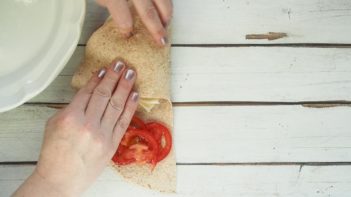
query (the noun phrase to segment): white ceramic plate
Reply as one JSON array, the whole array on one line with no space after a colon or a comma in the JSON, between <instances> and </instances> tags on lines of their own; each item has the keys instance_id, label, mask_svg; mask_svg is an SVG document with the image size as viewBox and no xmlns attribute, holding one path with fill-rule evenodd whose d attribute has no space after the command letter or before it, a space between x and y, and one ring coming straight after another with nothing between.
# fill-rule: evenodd
<instances>
[{"instance_id":1,"label":"white ceramic plate","mask_svg":"<svg viewBox=\"0 0 351 197\"><path fill-rule=\"evenodd\" d=\"M80 35L85 13L85 0L0 0L0 112L12 109L31 99L42 91L51 83L64 67L76 48Z\"/></svg>"}]
</instances>

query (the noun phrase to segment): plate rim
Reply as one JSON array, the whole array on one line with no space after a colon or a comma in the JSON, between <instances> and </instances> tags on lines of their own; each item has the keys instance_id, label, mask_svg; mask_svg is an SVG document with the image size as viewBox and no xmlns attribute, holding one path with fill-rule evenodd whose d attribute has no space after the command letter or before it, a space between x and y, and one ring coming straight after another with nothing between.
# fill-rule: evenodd
<instances>
[{"instance_id":1,"label":"plate rim","mask_svg":"<svg viewBox=\"0 0 351 197\"><path fill-rule=\"evenodd\" d=\"M78 2L80 2L82 7L81 12L77 18L77 24L76 28L71 28L72 33L73 31L72 37L71 35L73 41L74 40L70 46L66 45L66 51L62 57L62 61L58 62L54 69L54 72L46 77L45 79L45 83L43 83L39 86L36 87L32 92L24 91L24 94L20 97L16 97L12 103L4 105L0 103L0 113L8 111L16 108L20 106L26 102L39 94L49 86L56 78L59 74L64 68L72 56L79 42L80 38L83 28L83 26L86 14L86 8L87 4L85 0L74 0ZM37 78L33 79L33 81L37 80L38 79L44 75L42 74L37 77ZM21 89L25 89L24 85L23 83ZM52 59L54 59L58 55L54 55ZM1 103L1 98L0 101Z\"/></svg>"}]
</instances>

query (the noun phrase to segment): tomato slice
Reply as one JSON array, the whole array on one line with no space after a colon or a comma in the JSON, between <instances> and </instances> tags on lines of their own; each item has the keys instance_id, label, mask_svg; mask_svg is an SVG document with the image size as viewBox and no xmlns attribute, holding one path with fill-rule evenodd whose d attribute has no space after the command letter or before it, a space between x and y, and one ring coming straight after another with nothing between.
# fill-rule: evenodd
<instances>
[{"instance_id":1,"label":"tomato slice","mask_svg":"<svg viewBox=\"0 0 351 197\"><path fill-rule=\"evenodd\" d=\"M129 126L130 128L145 129L146 129L146 125L145 125L144 121L143 121L139 118L137 116L133 116L133 117Z\"/></svg>"},{"instance_id":2,"label":"tomato slice","mask_svg":"<svg viewBox=\"0 0 351 197\"><path fill-rule=\"evenodd\" d=\"M146 130L131 128L129 128L126 133L121 142L113 158L114 162L120 165L126 165L134 162L141 163L151 163L154 168L157 162L158 144L154 138L151 133Z\"/></svg>"},{"instance_id":3,"label":"tomato slice","mask_svg":"<svg viewBox=\"0 0 351 197\"><path fill-rule=\"evenodd\" d=\"M157 142L159 147L159 151L157 155L157 162L162 161L169 153L171 149L172 145L172 137L168 128L167 128L161 124L156 122L151 122L146 124L147 129L153 134ZM164 145L162 142L162 137L164 137Z\"/></svg>"},{"instance_id":4,"label":"tomato slice","mask_svg":"<svg viewBox=\"0 0 351 197\"><path fill-rule=\"evenodd\" d=\"M140 163L138 164L150 163L153 169L159 161L162 161L169 153L172 147L172 137L170 132L168 128L161 124L156 122L152 122L145 124L143 120L135 116L134 116L125 134L122 139L116 152L112 159L115 164L122 165L127 165L133 163Z\"/></svg>"},{"instance_id":5,"label":"tomato slice","mask_svg":"<svg viewBox=\"0 0 351 197\"><path fill-rule=\"evenodd\" d=\"M117 152L115 154L112 159L113 162L119 165L127 165L135 162L136 161L134 157L129 153L127 153L128 149L126 146L120 145L119 146Z\"/></svg>"},{"instance_id":6,"label":"tomato slice","mask_svg":"<svg viewBox=\"0 0 351 197\"><path fill-rule=\"evenodd\" d=\"M155 157L155 153L153 151L149 150L149 147L147 145L143 144L135 144L131 146L128 149L133 151L133 158L134 158L136 163L145 163L151 161L151 164Z\"/></svg>"}]
</instances>

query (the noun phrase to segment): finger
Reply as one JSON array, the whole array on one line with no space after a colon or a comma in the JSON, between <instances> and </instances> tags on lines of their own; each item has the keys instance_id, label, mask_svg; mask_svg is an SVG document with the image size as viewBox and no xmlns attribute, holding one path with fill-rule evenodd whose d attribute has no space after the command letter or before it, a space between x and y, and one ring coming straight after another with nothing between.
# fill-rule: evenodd
<instances>
[{"instance_id":1,"label":"finger","mask_svg":"<svg viewBox=\"0 0 351 197\"><path fill-rule=\"evenodd\" d=\"M96 0L97 3L101 6L105 6L106 2L106 0Z\"/></svg>"},{"instance_id":2,"label":"finger","mask_svg":"<svg viewBox=\"0 0 351 197\"><path fill-rule=\"evenodd\" d=\"M133 0L134 4L135 7L143 22L149 31L152 35L156 42L157 43L162 46L165 46L167 43L166 31L162 24L156 8L151 0Z\"/></svg>"},{"instance_id":3,"label":"finger","mask_svg":"<svg viewBox=\"0 0 351 197\"><path fill-rule=\"evenodd\" d=\"M130 11L129 6L126 0L109 0L106 2L106 6L115 22L121 33L128 37L130 36L133 28L133 21L132 16Z\"/></svg>"},{"instance_id":4,"label":"finger","mask_svg":"<svg viewBox=\"0 0 351 197\"><path fill-rule=\"evenodd\" d=\"M108 104L112 94L120 77L123 72L125 66L123 62L119 61L115 62L117 63L112 64L109 68L105 69L105 73L101 72L99 77L103 77L100 83L95 88L88 105L87 107L86 114L87 120L94 124L95 123L100 123L101 118Z\"/></svg>"},{"instance_id":5,"label":"finger","mask_svg":"<svg viewBox=\"0 0 351 197\"><path fill-rule=\"evenodd\" d=\"M138 100L139 96L137 92L132 92L129 97L125 108L116 125L113 132L113 138L112 136L114 147L117 148L128 127L135 112L137 108L138 104Z\"/></svg>"},{"instance_id":6,"label":"finger","mask_svg":"<svg viewBox=\"0 0 351 197\"><path fill-rule=\"evenodd\" d=\"M113 95L111 98L107 107L104 115L101 121L101 127L103 128L110 129L112 130L123 111L127 100L133 87L136 77L135 78L135 73L136 72L131 69L129 69L125 71L124 76L119 82Z\"/></svg>"},{"instance_id":7,"label":"finger","mask_svg":"<svg viewBox=\"0 0 351 197\"><path fill-rule=\"evenodd\" d=\"M67 107L68 108L72 108L77 109L82 112L85 112L87 106L93 92L96 87L99 83L101 79L101 78L98 77L99 72L97 72L93 74L93 75L86 85L80 89L77 93L73 98L71 102Z\"/></svg>"},{"instance_id":8,"label":"finger","mask_svg":"<svg viewBox=\"0 0 351 197\"><path fill-rule=\"evenodd\" d=\"M161 18L162 22L165 28L166 27L167 27L170 22L171 21L173 8L171 0L153 0L154 3L158 11Z\"/></svg>"}]
</instances>

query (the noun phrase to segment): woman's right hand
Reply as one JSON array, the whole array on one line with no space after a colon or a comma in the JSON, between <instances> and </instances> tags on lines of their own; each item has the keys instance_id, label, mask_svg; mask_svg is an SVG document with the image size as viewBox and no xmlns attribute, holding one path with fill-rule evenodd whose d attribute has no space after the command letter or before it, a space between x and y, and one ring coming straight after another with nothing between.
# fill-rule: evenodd
<instances>
[{"instance_id":1,"label":"woman's right hand","mask_svg":"<svg viewBox=\"0 0 351 197\"><path fill-rule=\"evenodd\" d=\"M153 37L156 43L164 47L168 42L166 29L171 20L172 16L173 5L171 0L132 0L133 3L137 11L143 22ZM126 37L130 36L133 29L133 21L132 17L127 0L96 0L99 4L107 8L112 16L116 24L119 29Z\"/></svg>"}]
</instances>

